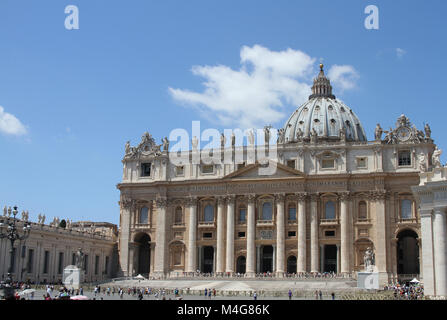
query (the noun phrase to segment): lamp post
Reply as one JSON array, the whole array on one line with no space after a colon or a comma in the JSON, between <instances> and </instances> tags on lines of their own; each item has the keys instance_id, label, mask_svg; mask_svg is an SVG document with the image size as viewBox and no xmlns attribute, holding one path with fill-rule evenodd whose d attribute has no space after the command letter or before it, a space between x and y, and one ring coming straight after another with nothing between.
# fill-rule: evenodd
<instances>
[{"instance_id":1,"label":"lamp post","mask_svg":"<svg viewBox=\"0 0 447 320\"><path fill-rule=\"evenodd\" d=\"M16 217L18 210L17 206L14 206L12 212L12 218L10 217L11 213L11 208L8 209L8 215L6 218L0 219L0 239L5 238L9 240L11 245L10 252L10 262L7 277L5 282L4 295L6 299L12 299L14 296L14 289L12 285L12 275L15 256L14 253L14 242L17 240L24 240L28 238L30 233L31 228L31 224L28 222L24 222L22 230L24 231L22 235L19 234L19 230L15 223L19 220Z\"/></svg>"}]
</instances>

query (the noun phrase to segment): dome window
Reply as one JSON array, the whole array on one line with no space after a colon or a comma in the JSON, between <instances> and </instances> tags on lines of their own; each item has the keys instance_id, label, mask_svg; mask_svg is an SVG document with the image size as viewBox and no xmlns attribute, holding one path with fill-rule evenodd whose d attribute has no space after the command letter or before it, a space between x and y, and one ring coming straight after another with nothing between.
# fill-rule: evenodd
<instances>
[{"instance_id":1,"label":"dome window","mask_svg":"<svg viewBox=\"0 0 447 320\"><path fill-rule=\"evenodd\" d=\"M345 112L345 111L344 107L341 107L340 110L341 112Z\"/></svg>"},{"instance_id":2,"label":"dome window","mask_svg":"<svg viewBox=\"0 0 447 320\"><path fill-rule=\"evenodd\" d=\"M300 122L299 120L299 124L302 125L305 123L301 120Z\"/></svg>"},{"instance_id":3,"label":"dome window","mask_svg":"<svg viewBox=\"0 0 447 320\"><path fill-rule=\"evenodd\" d=\"M335 125L336 121L335 119L331 119L330 121L332 125Z\"/></svg>"},{"instance_id":4,"label":"dome window","mask_svg":"<svg viewBox=\"0 0 447 320\"><path fill-rule=\"evenodd\" d=\"M315 110L318 111L320 110L320 107L318 106L316 106Z\"/></svg>"},{"instance_id":5,"label":"dome window","mask_svg":"<svg viewBox=\"0 0 447 320\"><path fill-rule=\"evenodd\" d=\"M333 110L333 106L331 104L328 108L328 110L332 111Z\"/></svg>"},{"instance_id":6,"label":"dome window","mask_svg":"<svg viewBox=\"0 0 447 320\"><path fill-rule=\"evenodd\" d=\"M314 119L314 121L315 123L319 123L321 121L318 119Z\"/></svg>"},{"instance_id":7,"label":"dome window","mask_svg":"<svg viewBox=\"0 0 447 320\"><path fill-rule=\"evenodd\" d=\"M348 127L351 125L349 120L346 120L345 122Z\"/></svg>"}]
</instances>

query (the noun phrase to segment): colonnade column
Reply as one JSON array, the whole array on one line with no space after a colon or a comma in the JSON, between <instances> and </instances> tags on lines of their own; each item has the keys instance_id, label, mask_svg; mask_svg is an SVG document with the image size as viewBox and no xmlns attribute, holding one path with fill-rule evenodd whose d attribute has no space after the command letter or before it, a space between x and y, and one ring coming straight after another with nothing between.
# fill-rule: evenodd
<instances>
[{"instance_id":1,"label":"colonnade column","mask_svg":"<svg viewBox=\"0 0 447 320\"><path fill-rule=\"evenodd\" d=\"M282 277L284 276L285 268L285 230L284 209L284 205L285 195L283 194L276 195L277 213L277 217L276 224L277 228L276 251L276 275ZM275 259L275 254L273 258Z\"/></svg>"},{"instance_id":2,"label":"colonnade column","mask_svg":"<svg viewBox=\"0 0 447 320\"><path fill-rule=\"evenodd\" d=\"M234 269L234 225L235 221L234 212L234 205L235 197L236 196L232 195L227 197L227 220L226 253L226 272L231 274L235 272Z\"/></svg>"},{"instance_id":3,"label":"colonnade column","mask_svg":"<svg viewBox=\"0 0 447 320\"><path fill-rule=\"evenodd\" d=\"M311 244L310 242L311 250L311 272L319 272L319 253L318 255L319 249L318 236L319 226L317 206L318 202L319 194L312 194L310 198L311 201L310 206L311 206L310 210L311 238Z\"/></svg>"},{"instance_id":4,"label":"colonnade column","mask_svg":"<svg viewBox=\"0 0 447 320\"><path fill-rule=\"evenodd\" d=\"M300 273L306 272L306 214L306 207L305 203L307 196L306 192L297 194L298 198L298 255L297 272Z\"/></svg>"},{"instance_id":5,"label":"colonnade column","mask_svg":"<svg viewBox=\"0 0 447 320\"><path fill-rule=\"evenodd\" d=\"M434 213L433 226L434 252L434 256L436 295L439 296L443 296L447 297L447 251L446 253L447 232L445 207L441 208L435 207Z\"/></svg>"},{"instance_id":6,"label":"colonnade column","mask_svg":"<svg viewBox=\"0 0 447 320\"><path fill-rule=\"evenodd\" d=\"M155 262L154 273L160 275L164 275L166 271L166 254L167 250L166 245L166 216L167 198L159 198L156 200L157 212L157 228L156 235L155 258Z\"/></svg>"},{"instance_id":7,"label":"colonnade column","mask_svg":"<svg viewBox=\"0 0 447 320\"><path fill-rule=\"evenodd\" d=\"M255 220L255 195L249 195L248 198L247 222L247 248L246 253L247 251L246 264L246 272L247 276L254 276L256 271L255 268L255 260L256 262L255 255L256 255L255 248L255 238L256 234L255 225L256 221Z\"/></svg>"},{"instance_id":8,"label":"colonnade column","mask_svg":"<svg viewBox=\"0 0 447 320\"><path fill-rule=\"evenodd\" d=\"M224 212L225 198L219 196L218 200L217 217L217 243L216 248L217 252L216 257L216 269L215 269L217 274L222 274L224 271L224 257L225 253L224 232Z\"/></svg>"},{"instance_id":9,"label":"colonnade column","mask_svg":"<svg viewBox=\"0 0 447 320\"><path fill-rule=\"evenodd\" d=\"M340 273L347 273L350 271L349 268L349 215L348 209L349 193L345 192L340 194L340 220L341 242L341 254Z\"/></svg>"},{"instance_id":10,"label":"colonnade column","mask_svg":"<svg viewBox=\"0 0 447 320\"><path fill-rule=\"evenodd\" d=\"M379 284L380 286L384 285L388 283L387 264L387 249L386 242L387 238L386 225L386 211L385 207L386 190L377 191L372 193L372 198L375 202L376 223L375 227L376 235L375 251L374 249L376 266L378 270L379 274Z\"/></svg>"},{"instance_id":11,"label":"colonnade column","mask_svg":"<svg viewBox=\"0 0 447 320\"><path fill-rule=\"evenodd\" d=\"M187 273L195 273L197 269L196 245L197 241L197 198L188 198L189 214L188 237L188 254Z\"/></svg>"}]
</instances>

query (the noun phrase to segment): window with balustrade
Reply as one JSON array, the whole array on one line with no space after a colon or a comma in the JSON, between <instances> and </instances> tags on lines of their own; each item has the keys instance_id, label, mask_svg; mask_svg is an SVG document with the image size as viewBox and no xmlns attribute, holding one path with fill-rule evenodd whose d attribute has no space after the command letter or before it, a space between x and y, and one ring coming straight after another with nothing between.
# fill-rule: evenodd
<instances>
[{"instance_id":1,"label":"window with balustrade","mask_svg":"<svg viewBox=\"0 0 447 320\"><path fill-rule=\"evenodd\" d=\"M273 207L272 202L269 201L262 203L261 220L266 221L272 221L273 217Z\"/></svg>"},{"instance_id":2,"label":"window with balustrade","mask_svg":"<svg viewBox=\"0 0 447 320\"><path fill-rule=\"evenodd\" d=\"M204 211L204 222L213 222L214 220L214 206L210 204L209 204L205 206Z\"/></svg>"},{"instance_id":3,"label":"window with balustrade","mask_svg":"<svg viewBox=\"0 0 447 320\"><path fill-rule=\"evenodd\" d=\"M241 206L240 208L239 206L238 219L239 220L237 220L239 224L245 224L246 222L247 216L247 208L245 206Z\"/></svg>"},{"instance_id":4,"label":"window with balustrade","mask_svg":"<svg viewBox=\"0 0 447 320\"><path fill-rule=\"evenodd\" d=\"M336 213L335 202L333 201L327 201L325 204L325 214L324 216L326 220L335 220L336 218Z\"/></svg>"},{"instance_id":5,"label":"window with balustrade","mask_svg":"<svg viewBox=\"0 0 447 320\"><path fill-rule=\"evenodd\" d=\"M149 213L149 209L146 207L142 207L140 211L139 220L138 220L140 224L148 224Z\"/></svg>"},{"instance_id":6,"label":"window with balustrade","mask_svg":"<svg viewBox=\"0 0 447 320\"><path fill-rule=\"evenodd\" d=\"M400 207L401 213L401 219L411 219L413 218L412 209L412 201L408 199L403 199L402 198Z\"/></svg>"},{"instance_id":7,"label":"window with balustrade","mask_svg":"<svg viewBox=\"0 0 447 320\"><path fill-rule=\"evenodd\" d=\"M183 210L181 206L177 206L175 209L174 219L174 223L175 225L179 225L183 224Z\"/></svg>"},{"instance_id":8,"label":"window with balustrade","mask_svg":"<svg viewBox=\"0 0 447 320\"><path fill-rule=\"evenodd\" d=\"M367 218L367 203L364 201L360 201L358 205L358 220L366 220Z\"/></svg>"},{"instance_id":9,"label":"window with balustrade","mask_svg":"<svg viewBox=\"0 0 447 320\"><path fill-rule=\"evenodd\" d=\"M296 222L297 218L296 213L296 205L292 203L288 205L288 221L291 222Z\"/></svg>"}]
</instances>

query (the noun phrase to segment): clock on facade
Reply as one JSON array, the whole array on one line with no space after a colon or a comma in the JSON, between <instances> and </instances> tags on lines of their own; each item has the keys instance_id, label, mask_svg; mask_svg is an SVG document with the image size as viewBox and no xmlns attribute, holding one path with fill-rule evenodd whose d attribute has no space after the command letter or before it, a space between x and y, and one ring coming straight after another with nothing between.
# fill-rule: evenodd
<instances>
[{"instance_id":1,"label":"clock on facade","mask_svg":"<svg viewBox=\"0 0 447 320\"><path fill-rule=\"evenodd\" d=\"M401 127L397 132L397 136L400 141L406 141L410 139L411 135L411 131L406 127Z\"/></svg>"}]
</instances>

